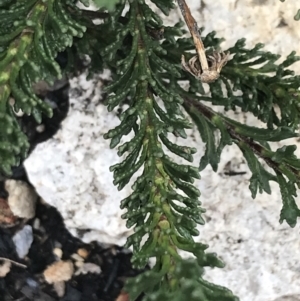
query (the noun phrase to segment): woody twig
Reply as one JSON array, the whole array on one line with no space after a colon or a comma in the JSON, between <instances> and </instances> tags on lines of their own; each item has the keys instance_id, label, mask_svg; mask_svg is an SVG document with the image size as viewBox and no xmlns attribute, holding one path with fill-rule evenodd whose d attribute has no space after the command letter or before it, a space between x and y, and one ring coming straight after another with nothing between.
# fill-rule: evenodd
<instances>
[{"instance_id":1,"label":"woody twig","mask_svg":"<svg viewBox=\"0 0 300 301\"><path fill-rule=\"evenodd\" d=\"M177 0L179 7L193 39L194 44L196 49L197 55L191 58L187 63L183 54L181 60L183 68L194 76L200 80L205 83L209 83L215 81L219 76L220 72L222 68L227 62L229 57L229 53L226 54L222 52L223 53L214 52L212 56L206 57L205 50L199 31L199 29L196 21L193 17L188 6L184 0ZM210 62L210 65L207 63Z\"/></svg>"}]
</instances>

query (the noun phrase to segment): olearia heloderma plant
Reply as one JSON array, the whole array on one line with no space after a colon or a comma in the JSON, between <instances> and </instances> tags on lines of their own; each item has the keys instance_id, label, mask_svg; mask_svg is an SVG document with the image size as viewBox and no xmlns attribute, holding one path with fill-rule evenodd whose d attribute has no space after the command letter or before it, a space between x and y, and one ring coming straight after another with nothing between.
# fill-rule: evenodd
<instances>
[{"instance_id":1,"label":"olearia heloderma plant","mask_svg":"<svg viewBox=\"0 0 300 301\"><path fill-rule=\"evenodd\" d=\"M275 64L280 56L262 50L263 44L258 44L252 49L245 48L245 39L238 40L234 46L224 51L218 51L221 40L212 32L203 38L185 0L150 0L163 14L168 15L171 10L180 8L183 17L182 21L171 27L164 25L163 20L144 0L93 0L99 9L93 12L78 8L75 0L0 0L0 169L2 174L11 175L11 167L18 166L26 156L29 146L26 135L22 131L14 113L20 110L41 122L43 115L52 116L51 108L33 92L34 84L42 80L51 84L65 73L71 74L74 68L74 54L90 58L89 76L108 67L112 74L112 82L104 89L108 96L106 102L109 111L126 102L129 107L120 115L120 124L105 135L110 141L111 148L118 147L118 154L126 157L122 162L111 167L114 177L114 183L120 189L127 185L134 174L140 172L132 187L132 194L121 202L121 208L128 209L124 215L128 227L134 227L134 234L128 238L126 247L133 247L132 263L135 268L144 268L151 257L156 260L153 268L127 281L125 288L132 301L142 296L144 301L157 300L188 301L228 301L239 300L229 289L207 282L203 277L205 267L224 267L215 254L206 252L207 245L194 242L193 237L199 234L195 226L205 224L202 215L204 211L199 200L200 192L193 184L194 180L200 178L200 172L209 165L216 172L223 148L227 145L236 144L242 152L252 173L249 186L253 199L260 192L271 193L270 181L276 181L280 188L283 206L280 215L280 222L286 221L293 228L300 213L294 198L300 185L300 161L294 154L296 146L289 145L273 150L268 143L298 136L298 128L300 120L300 78L287 68L300 58L293 52L280 64ZM196 149L171 142L171 135L186 138L186 130L196 125L207 148L197 168L188 164L178 165L165 153L166 149L192 163ZM210 104L222 106L227 110L239 109L255 116L265 124L267 128L249 127L212 110ZM63 72L56 60L57 54L64 51L68 53L68 66ZM194 259L185 260L179 255L178 250L190 251ZM120 145L121 138L131 133L135 134L131 140ZM88 7L90 0L81 0L81 5ZM208 85L210 93L204 93L203 85ZM187 83L187 90L179 84L183 81ZM93 23L92 19L101 19L100 24ZM265 162L271 172L266 170L261 161Z\"/></svg>"}]
</instances>

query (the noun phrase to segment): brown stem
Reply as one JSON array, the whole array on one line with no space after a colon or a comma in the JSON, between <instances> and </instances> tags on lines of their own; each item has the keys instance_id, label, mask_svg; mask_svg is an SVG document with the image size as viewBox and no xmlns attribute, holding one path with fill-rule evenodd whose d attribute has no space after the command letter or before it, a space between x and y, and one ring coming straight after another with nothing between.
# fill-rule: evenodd
<instances>
[{"instance_id":1,"label":"brown stem","mask_svg":"<svg viewBox=\"0 0 300 301\"><path fill-rule=\"evenodd\" d=\"M261 145L255 142L250 138L241 135L236 132L233 126L225 122L224 122L228 132L232 139L236 140L236 141L245 143L258 157L264 160L267 164L269 166L274 170L282 174L282 170L279 163L275 162L269 157L263 155L263 152L267 150ZM213 117L218 114L200 102L190 98L184 97L184 101L183 106L188 109L193 108L200 112L206 118L211 121ZM292 173L298 178L298 181L300 184L299 173L297 170L290 166L285 165L290 171Z\"/></svg>"},{"instance_id":2,"label":"brown stem","mask_svg":"<svg viewBox=\"0 0 300 301\"><path fill-rule=\"evenodd\" d=\"M188 6L185 1L186 0L177 0L179 7L187 25L192 36L196 49L201 65L202 70L204 71L209 70L207 59L205 53L205 49L199 33L199 29L197 23L193 17Z\"/></svg>"}]
</instances>

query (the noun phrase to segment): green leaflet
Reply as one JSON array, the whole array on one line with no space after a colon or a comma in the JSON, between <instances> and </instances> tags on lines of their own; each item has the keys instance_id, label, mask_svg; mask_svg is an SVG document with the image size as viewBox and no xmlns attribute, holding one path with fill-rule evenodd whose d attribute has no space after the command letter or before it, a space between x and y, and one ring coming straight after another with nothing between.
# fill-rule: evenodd
<instances>
[{"instance_id":1,"label":"green leaflet","mask_svg":"<svg viewBox=\"0 0 300 301\"><path fill-rule=\"evenodd\" d=\"M220 300L229 301L238 301L239 299L229 290L221 286L216 285L204 280L202 277L203 273L203 269L198 267L197 263L193 260L181 260L177 265L173 277L176 279L180 279L178 283L174 283L174 287L173 291L165 290L164 286L156 286L155 290L147 292L143 300L149 301L154 300L159 301L172 300L179 301L183 300L200 301L216 301ZM125 288L126 289L133 290L135 286L134 284L134 280L130 281ZM156 278L154 273L149 273L149 278L153 281ZM139 294L129 294L133 301ZM137 283L141 282L139 279L140 276L136 276L135 281L139 280ZM176 289L176 285L180 290Z\"/></svg>"},{"instance_id":2,"label":"green leaflet","mask_svg":"<svg viewBox=\"0 0 300 301\"><path fill-rule=\"evenodd\" d=\"M225 118L222 117L216 114L213 117L210 121L202 114L198 112L196 106L189 106L185 104L185 108L193 120L196 125L198 129L202 139L206 144L205 154L201 159L199 167L200 171L206 168L207 165L210 164L215 172L218 167L218 165L222 151L226 145L231 145L232 141L227 129L226 126ZM221 131L220 132L220 139L218 139L218 135L217 130Z\"/></svg>"},{"instance_id":3,"label":"green leaflet","mask_svg":"<svg viewBox=\"0 0 300 301\"><path fill-rule=\"evenodd\" d=\"M207 164L209 162L207 158L214 159L216 154L220 156L222 148L227 144L236 143L243 153L252 174L249 187L254 199L259 191L259 193L265 192L270 194L271 190L269 182L272 181L278 182L281 188L281 192L284 203L280 221L286 220L290 226L294 226L298 215L298 210L293 199L292 195L297 195L294 185L300 186L300 161L294 153L296 149L296 145L290 145L284 146L273 152L268 141L281 141L293 137L298 137L298 133L287 127L280 127L276 129L264 129L245 125L231 119L215 112L211 109L196 101L186 98L185 107L197 125L203 141L207 142L206 151L200 163L205 159ZM288 182L285 186L282 179L275 176L267 170L258 159L259 157L263 160L273 169L276 174L281 174L288 178ZM212 125L217 127L221 133L221 139L218 153L215 149L213 132L215 128ZM208 149L211 149L211 156L207 157ZM287 193L290 189L291 194L289 198ZM212 127L209 131L208 123ZM210 140L207 137L209 134Z\"/></svg>"},{"instance_id":4,"label":"green leaflet","mask_svg":"<svg viewBox=\"0 0 300 301\"><path fill-rule=\"evenodd\" d=\"M298 9L298 10L295 16L294 15L294 20L299 21L300 19L300 9Z\"/></svg>"},{"instance_id":5,"label":"green leaflet","mask_svg":"<svg viewBox=\"0 0 300 301\"><path fill-rule=\"evenodd\" d=\"M164 134L160 134L160 138L165 146L171 151L181 157L190 162L194 161L193 160L193 156L192 155L198 151L194 148L192 148L185 146L180 146L176 144L171 142Z\"/></svg>"},{"instance_id":6,"label":"green leaflet","mask_svg":"<svg viewBox=\"0 0 300 301\"><path fill-rule=\"evenodd\" d=\"M294 153L296 151L297 147L296 145L287 145L289 146L284 146L281 148L277 149L275 153L273 154L272 158L275 162L288 164L291 167L295 169L300 170L300 161L296 156Z\"/></svg>"},{"instance_id":7,"label":"green leaflet","mask_svg":"<svg viewBox=\"0 0 300 301\"><path fill-rule=\"evenodd\" d=\"M0 54L1 58L0 67L0 113L5 115L8 119L15 120L12 124L8 123L6 127L0 128L0 143L11 143L11 149L15 151L8 154L0 150L0 171L10 175L12 166L16 166L27 153L29 147L26 136L22 133L15 119L15 112L21 110L27 115L33 115L37 122L41 123L43 114L49 117L52 117L52 110L48 104L35 95L33 87L36 82L43 80L51 85L55 79L63 77L59 64L54 60L58 52L63 51L68 47L72 45L73 37L82 37L87 28L79 20L75 20L71 14L69 8L72 0L66 2L62 0L52 0L39 2L34 0L25 1L9 2L0 6L0 27L5 29L4 33L0 35ZM13 110L8 102L10 96L14 99ZM5 132L7 127L9 133Z\"/></svg>"},{"instance_id":8,"label":"green leaflet","mask_svg":"<svg viewBox=\"0 0 300 301\"><path fill-rule=\"evenodd\" d=\"M119 2L121 1L119 0L90 0L99 8L105 8L109 10L109 11L113 11L115 7L115 5Z\"/></svg>"},{"instance_id":9,"label":"green leaflet","mask_svg":"<svg viewBox=\"0 0 300 301\"><path fill-rule=\"evenodd\" d=\"M239 143L238 145L242 151L245 158L252 173L252 178L251 176L249 188L252 194L252 198L256 197L257 192L262 193L263 191L269 194L271 193L271 189L269 183L270 180L273 180L273 176L268 172L265 169L262 165L258 160L251 149L245 144L243 143Z\"/></svg>"},{"instance_id":10,"label":"green leaflet","mask_svg":"<svg viewBox=\"0 0 300 301\"><path fill-rule=\"evenodd\" d=\"M277 177L281 192L283 205L282 209L280 213L280 223L281 223L285 220L290 226L291 227L295 227L295 226L297 222L297 218L300 217L300 211L297 205L296 206L295 198L293 197L297 196L296 190L295 183L294 183L290 181L286 181L282 175L283 174L277 173Z\"/></svg>"},{"instance_id":11,"label":"green leaflet","mask_svg":"<svg viewBox=\"0 0 300 301\"><path fill-rule=\"evenodd\" d=\"M112 57L116 59L121 56L115 64L119 69L113 76L113 82L105 88L108 95L106 102L109 110L127 101L130 107L120 115L120 124L103 136L107 139L111 139L111 147L116 147L126 135L131 132L135 134L133 138L118 146L118 154L124 156L123 161L111 167L114 174L114 182L120 189L127 184L132 176L139 171L140 175L132 186L133 193L121 202L121 207L127 210L122 217L127 220L126 225L134 228L134 233L127 240L126 246L133 248L132 261L135 267L143 268L149 258L156 257L156 265L152 270L128 281L126 287L133 301L142 293L151 296L159 289L169 293L176 288L178 293L181 289L172 283L178 281L179 273L171 282L165 276L175 268L181 261L176 249L187 250L196 256L198 266L224 267L223 263L213 254L204 252L207 246L193 241L193 236L198 235L197 224L204 224L203 211L198 200L200 192L193 184L195 179L201 178L198 169L189 165L176 163L164 153L164 146L177 155L191 162L196 149L184 145L179 146L168 137L172 135L186 138L185 129L193 127L181 110L182 98L177 89L177 79L181 77L181 68L169 62L170 57L166 56L168 44L159 42L155 30L159 32L163 24L156 14L142 1L132 1L127 16L128 23L116 25L117 38L101 52L109 62L113 62ZM210 132L216 129L212 124L205 131L203 136L208 145L207 157L211 158L211 162L216 168L218 160L214 163L214 152L220 152L226 143L231 143L230 137L226 134L224 125L216 121L224 137L218 149L214 145L215 141ZM202 294L212 300L218 289L212 284L209 288L205 283ZM174 1L158 1L152 1L167 14ZM199 119L204 125L210 123L200 115ZM167 40L173 31L166 29ZM166 74L170 79L171 88L167 85Z\"/></svg>"},{"instance_id":12,"label":"green leaflet","mask_svg":"<svg viewBox=\"0 0 300 301\"><path fill-rule=\"evenodd\" d=\"M233 126L236 133L242 135L246 137L251 138L257 141L280 141L291 138L300 136L299 135L299 134L293 131L291 128L287 127L280 127L276 129L266 129L255 127L245 125L231 119L225 117L223 118L227 123L228 124Z\"/></svg>"},{"instance_id":13,"label":"green leaflet","mask_svg":"<svg viewBox=\"0 0 300 301\"><path fill-rule=\"evenodd\" d=\"M127 291L129 291L130 299L131 300L135 300L143 293L152 293L154 292L154 288L158 287L159 282L160 282L163 275L163 273L156 272L152 271L147 271L140 275L126 282L125 289Z\"/></svg>"},{"instance_id":14,"label":"green leaflet","mask_svg":"<svg viewBox=\"0 0 300 301\"><path fill-rule=\"evenodd\" d=\"M216 171L220 160L220 156L218 154L215 141L215 135L214 133L215 129L212 124L207 121L201 114L195 114L194 112L190 111L189 112L189 113L193 119L193 120L197 126L199 131L201 135L202 140L206 143L206 147L204 156L202 157L200 162L199 169L200 171L204 169L209 163L215 172Z\"/></svg>"},{"instance_id":15,"label":"green leaflet","mask_svg":"<svg viewBox=\"0 0 300 301\"><path fill-rule=\"evenodd\" d=\"M181 68L180 59L182 54L189 58L195 50L191 37L181 37L186 33L183 21L171 26L164 26L163 19L143 0L94 0L99 10L93 13L78 8L75 0L23 1L0 0L0 170L7 174L26 156L29 145L16 120L14 111L22 110L26 114L32 114L39 123L44 114L51 116L51 109L33 93L32 85L42 79L50 84L63 73L56 60L57 53L68 50L68 68L72 69L78 57L88 57L92 60L88 68L89 76L106 68L110 68L112 80L105 87L105 103L110 112L123 105L129 107L119 114L120 124L108 132L103 138L110 139L111 148L118 147L118 154L123 160L110 168L114 175L114 183L120 190L137 174L131 194L121 201L121 208L126 210L122 217L129 228L133 227L134 233L128 238L126 246L133 249L132 264L138 268L144 268L150 258L155 258L156 264L152 270L129 280L126 287L133 301L144 293L144 300L234 301L239 300L227 289L203 280L204 266L223 268L224 264L214 253L207 253L207 245L194 242L193 237L200 234L196 226L204 224L203 209L199 200L200 192L194 185L195 180L200 179L199 171L210 165L216 172L224 146L234 143L240 147L252 173L249 187L254 198L258 192L271 193L270 180L279 183L283 204L279 222L286 220L291 227L295 225L300 212L293 198L297 195L296 186L300 187L300 161L295 154L295 146L288 145L274 151L270 142L279 141L298 136L297 130L300 123L300 97L299 88L300 76L296 76L288 67L300 59L294 51L280 64L275 63L280 56L262 50L264 44L258 44L252 49L245 48L245 40L241 39L229 50L233 57L222 70L220 78L209 86L209 94L204 85ZM195 123L206 148L198 168L184 163L180 164L166 154L166 149L189 162L193 162L193 155L197 150L177 141L178 137L185 139ZM265 124L265 128L253 127L240 123L214 111L205 105L206 102L231 110L239 109L255 116ZM216 33L212 32L202 39L209 55L220 46L222 39L216 37ZM150 0L166 16L177 5L175 0ZM193 261L182 260L178 253L178 249L189 252L197 258ZM13 107L7 102L11 95L15 101ZM182 80L189 83L188 89L182 88ZM102 19L98 26L93 23L92 19ZM80 0L85 6L89 6L90 0ZM274 171L268 172L262 160ZM192 124L183 109L191 116ZM133 138L128 139L128 134L133 134Z\"/></svg>"},{"instance_id":16,"label":"green leaflet","mask_svg":"<svg viewBox=\"0 0 300 301\"><path fill-rule=\"evenodd\" d=\"M219 143L219 145L217 151L217 152L220 157L223 150L226 145L230 145L232 144L232 140L229 134L224 122L220 116L215 116L212 120L215 126L219 129L221 137Z\"/></svg>"}]
</instances>

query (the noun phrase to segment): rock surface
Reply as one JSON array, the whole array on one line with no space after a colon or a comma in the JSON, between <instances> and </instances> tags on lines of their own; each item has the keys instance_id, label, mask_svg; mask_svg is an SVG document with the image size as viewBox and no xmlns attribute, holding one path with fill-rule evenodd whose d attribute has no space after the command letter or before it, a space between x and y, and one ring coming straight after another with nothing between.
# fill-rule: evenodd
<instances>
[{"instance_id":1,"label":"rock surface","mask_svg":"<svg viewBox=\"0 0 300 301\"><path fill-rule=\"evenodd\" d=\"M128 231L121 217L122 213L119 209L119 201L130 193L130 186L119 193L112 183L114 179L109 171L110 164L119 160L116 150L109 149L109 141L103 138L103 134L118 124L118 118L115 113L107 114L106 107L99 105L100 95L90 95L96 87L94 82L87 82L84 75L71 81L72 88L81 86L83 90L83 96L73 95L70 99L70 113L62 125L63 130L59 131L51 140L37 146L33 153L25 163L30 180L34 185L37 191L44 199L48 203L58 208L65 220L66 225L72 233L86 241L98 240L104 243L119 244L125 243ZM77 93L74 89L71 93Z\"/></svg>"},{"instance_id":2,"label":"rock surface","mask_svg":"<svg viewBox=\"0 0 300 301\"><path fill-rule=\"evenodd\" d=\"M274 185L272 195L258 195L254 201L248 188L250 173L239 150L235 146L225 148L217 174L208 168L201 173L202 179L197 184L202 193L201 200L207 211L205 215L207 223L204 227L199 227L201 234L196 240L209 243L211 251L218 252L227 264L226 268L207 271L207 278L230 288L244 301L259 301L292 300L300 291L300 269L299 258L300 248L299 225L292 229L285 224L280 225L278 221L281 207L281 199L278 187ZM71 232L86 241L97 240L101 242L123 244L130 232L125 226L125 222L120 218L119 201L130 193L129 185L119 193L112 183L112 176L108 167L120 161L115 150L109 150L109 142L103 139L103 134L119 123L117 115L113 112L107 113L105 107L99 103L100 98L99 91L101 81L97 79L88 82L82 76L71 83L70 111L60 130L54 138L38 146L25 164L30 179L44 200L58 208ZM293 50L298 48L300 37L299 23L295 22L293 18L299 8L295 1L251 0L240 1L226 0L221 2L190 0L191 9L200 26L205 25L204 34L216 29L219 37L225 37L226 41L221 45L224 50L233 45L237 39L246 37L249 48L259 42L265 43L267 50L286 56ZM205 147L196 131L190 131L190 137L184 143L195 147L199 150L193 163L197 166ZM173 11L166 20L167 25L174 24L180 17L179 11ZM259 124L254 118L240 114L234 117L239 120L245 120L249 124ZM225 175L229 171L244 171L245 175L231 176ZM299 63L293 68L300 73ZM299 143L292 141L285 141L289 143Z\"/></svg>"},{"instance_id":3,"label":"rock surface","mask_svg":"<svg viewBox=\"0 0 300 301\"><path fill-rule=\"evenodd\" d=\"M33 188L29 186L26 182L13 180L5 180L5 188L9 195L8 198L8 204L10 208L14 215L23 218L30 218L34 217L35 213L35 208L37 197L36 193Z\"/></svg>"}]
</instances>

